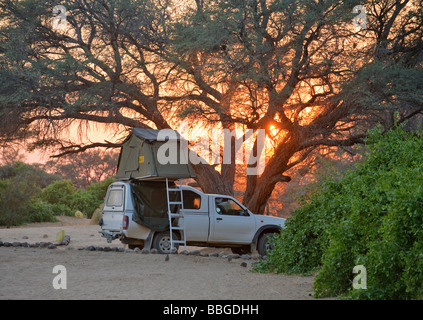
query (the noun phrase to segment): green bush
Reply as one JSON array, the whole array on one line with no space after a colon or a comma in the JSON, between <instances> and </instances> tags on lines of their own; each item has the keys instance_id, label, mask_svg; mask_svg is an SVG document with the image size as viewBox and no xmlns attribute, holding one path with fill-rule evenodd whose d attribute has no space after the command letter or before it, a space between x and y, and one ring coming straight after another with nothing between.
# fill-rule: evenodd
<instances>
[{"instance_id":1,"label":"green bush","mask_svg":"<svg viewBox=\"0 0 423 320\"><path fill-rule=\"evenodd\" d=\"M286 223L286 228L277 239L275 248L269 255L268 260L260 263L257 268L261 271L265 270L288 273L307 273L319 270L315 279L314 290L317 297L342 295L360 299L418 299L423 297L423 135L404 132L400 127L382 134L375 129L368 140L368 152L364 161L358 163L355 169L346 173L340 181L326 180L319 188ZM367 290L352 290L353 271L354 265L365 265L367 272Z\"/></svg>"},{"instance_id":2,"label":"green bush","mask_svg":"<svg viewBox=\"0 0 423 320\"><path fill-rule=\"evenodd\" d=\"M52 205L42 201L43 200L37 199L36 199L28 205L28 217L27 222L56 222L57 220L55 217L55 213Z\"/></svg>"},{"instance_id":3,"label":"green bush","mask_svg":"<svg viewBox=\"0 0 423 320\"><path fill-rule=\"evenodd\" d=\"M70 207L72 201L75 193L75 188L71 180L59 180L54 183L48 186L42 190L41 197L42 200L51 204L58 204L65 205Z\"/></svg>"}]
</instances>

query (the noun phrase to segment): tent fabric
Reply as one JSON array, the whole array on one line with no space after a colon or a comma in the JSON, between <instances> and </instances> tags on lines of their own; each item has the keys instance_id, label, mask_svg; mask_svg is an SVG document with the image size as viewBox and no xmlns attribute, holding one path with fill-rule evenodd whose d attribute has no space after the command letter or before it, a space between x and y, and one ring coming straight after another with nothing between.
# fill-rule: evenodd
<instances>
[{"instance_id":1,"label":"tent fabric","mask_svg":"<svg viewBox=\"0 0 423 320\"><path fill-rule=\"evenodd\" d=\"M133 134L142 139L150 143L157 141L158 141L157 138L160 131L161 130L150 129L146 129L134 128L132 132ZM175 131L174 130L175 135L176 133L177 141L179 141L181 140L181 136Z\"/></svg>"},{"instance_id":2,"label":"tent fabric","mask_svg":"<svg viewBox=\"0 0 423 320\"><path fill-rule=\"evenodd\" d=\"M169 229L169 217L167 213L168 209L167 202L163 199L167 199L166 182L160 181L131 181L130 186L131 184L132 195L134 199L134 213L132 217L132 221L149 228L153 231L159 232L164 231ZM170 196L176 198L169 201L177 201L177 195L171 195L176 193L170 193ZM171 208L172 212L177 212L177 206L172 206ZM175 187L173 184L169 187Z\"/></svg>"},{"instance_id":3,"label":"tent fabric","mask_svg":"<svg viewBox=\"0 0 423 320\"><path fill-rule=\"evenodd\" d=\"M182 140L179 134L175 131L177 140L170 140L172 144L175 141L176 145L177 156L178 162L174 164L162 164L158 161L157 154L161 146L165 143L169 143L169 141L157 141L159 130L135 128L123 143L121 149L116 176L117 180L129 180L133 179L146 180L163 180L167 178L174 180L184 178L195 178L195 174L187 159L183 163L180 159L186 156L180 150L180 144Z\"/></svg>"}]
</instances>

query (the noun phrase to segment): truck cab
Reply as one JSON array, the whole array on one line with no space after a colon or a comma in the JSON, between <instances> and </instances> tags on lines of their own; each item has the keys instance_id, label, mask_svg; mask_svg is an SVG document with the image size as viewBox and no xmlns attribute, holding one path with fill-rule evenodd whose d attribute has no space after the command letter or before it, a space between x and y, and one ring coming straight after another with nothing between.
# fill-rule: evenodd
<instances>
[{"instance_id":1,"label":"truck cab","mask_svg":"<svg viewBox=\"0 0 423 320\"><path fill-rule=\"evenodd\" d=\"M234 253L249 253L257 249L260 255L265 256L271 245L270 239L272 234L279 233L284 226L286 219L254 214L245 207L234 198L229 196L214 194L206 194L190 186L181 186L183 197L183 210L180 210L181 217L174 224L184 225L185 233L176 231L171 235L177 239L185 239L187 245L221 247L230 247ZM135 202L131 189L131 184L126 182L116 182L110 185L106 195L102 218L100 222L102 235L110 242L118 238L123 243L128 244L130 248L138 247L155 248L161 253L169 253L171 249L170 244L170 230L154 231L144 225L136 222Z\"/></svg>"}]
</instances>

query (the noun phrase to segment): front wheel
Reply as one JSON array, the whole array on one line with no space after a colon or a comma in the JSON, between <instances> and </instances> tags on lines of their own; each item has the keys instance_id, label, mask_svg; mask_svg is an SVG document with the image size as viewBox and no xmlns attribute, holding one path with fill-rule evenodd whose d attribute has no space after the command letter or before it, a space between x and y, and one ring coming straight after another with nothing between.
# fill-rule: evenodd
<instances>
[{"instance_id":1,"label":"front wheel","mask_svg":"<svg viewBox=\"0 0 423 320\"><path fill-rule=\"evenodd\" d=\"M262 256L266 256L270 250L271 250L274 248L273 237L275 233L264 233L259 239L257 246L258 253Z\"/></svg>"},{"instance_id":2,"label":"front wheel","mask_svg":"<svg viewBox=\"0 0 423 320\"><path fill-rule=\"evenodd\" d=\"M166 232L161 232L157 234L154 238L153 243L153 248L157 249L158 253L163 254L168 254L172 252L171 249L171 245L170 232L168 231L164 231ZM173 233L173 240L178 240L177 234ZM177 253L179 246L177 242L174 246L176 250Z\"/></svg>"}]
</instances>

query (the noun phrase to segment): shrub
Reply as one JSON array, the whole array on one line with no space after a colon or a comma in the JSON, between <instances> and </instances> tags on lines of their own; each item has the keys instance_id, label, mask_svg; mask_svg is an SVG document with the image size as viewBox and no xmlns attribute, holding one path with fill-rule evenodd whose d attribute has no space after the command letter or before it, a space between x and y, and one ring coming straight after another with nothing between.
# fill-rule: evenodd
<instances>
[{"instance_id":1,"label":"shrub","mask_svg":"<svg viewBox=\"0 0 423 320\"><path fill-rule=\"evenodd\" d=\"M319 270L314 283L315 293L317 297L342 295L362 299L418 299L423 297L423 135L410 133L397 128L382 135L378 130L372 131L367 144L369 150L364 161L357 164L355 170L350 171L339 181L327 180L319 188L286 223L286 227L277 239L275 248L269 255L268 260L259 264L258 269L289 273L305 273ZM353 290L351 285L354 275L352 271L355 265L365 265L367 272L367 290Z\"/></svg>"},{"instance_id":2,"label":"shrub","mask_svg":"<svg viewBox=\"0 0 423 320\"><path fill-rule=\"evenodd\" d=\"M37 199L33 201L28 205L28 217L27 222L56 222L57 220L55 217L55 213L52 205L42 201L43 200Z\"/></svg>"}]
</instances>

